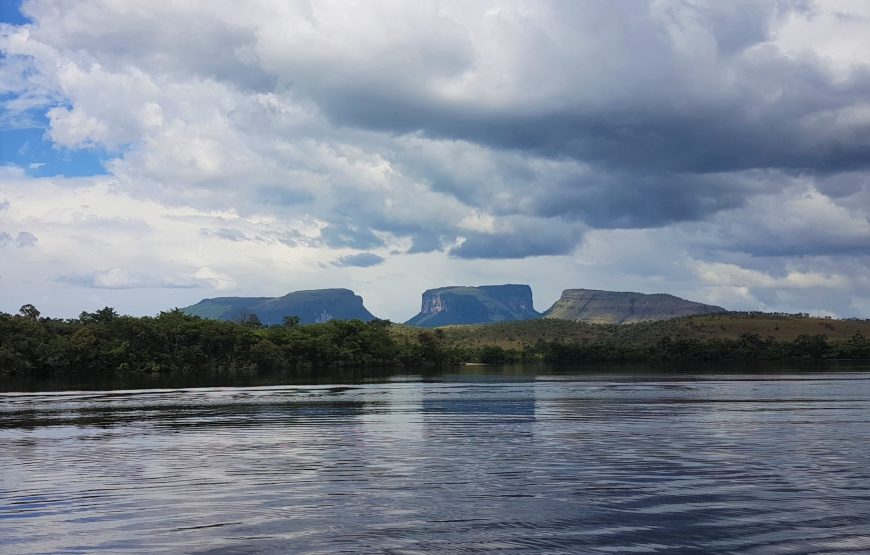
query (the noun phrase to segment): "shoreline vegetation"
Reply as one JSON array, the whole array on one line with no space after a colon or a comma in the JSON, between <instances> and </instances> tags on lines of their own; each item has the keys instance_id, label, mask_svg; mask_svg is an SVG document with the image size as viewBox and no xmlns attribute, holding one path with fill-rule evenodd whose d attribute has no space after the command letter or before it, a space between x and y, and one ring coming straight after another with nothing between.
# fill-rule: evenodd
<instances>
[{"instance_id":1,"label":"shoreline vegetation","mask_svg":"<svg viewBox=\"0 0 870 555\"><path fill-rule=\"evenodd\" d=\"M666 320L628 324L596 324L564 320L531 320L425 329L378 320L335 320L318 324L300 324L298 317L287 317L281 325L262 326L254 314L234 322L204 319L175 309L152 317L121 316L109 307L71 319L43 318L33 305L24 305L17 315L0 312L0 374L52 376L82 372L105 375L132 373L256 370L261 369L310 372L319 368L370 368L439 367L469 363L499 363L540 361L557 364L620 362L789 360L798 359L870 359L870 320L838 320L799 314L744 312L689 316Z\"/></svg>"}]
</instances>

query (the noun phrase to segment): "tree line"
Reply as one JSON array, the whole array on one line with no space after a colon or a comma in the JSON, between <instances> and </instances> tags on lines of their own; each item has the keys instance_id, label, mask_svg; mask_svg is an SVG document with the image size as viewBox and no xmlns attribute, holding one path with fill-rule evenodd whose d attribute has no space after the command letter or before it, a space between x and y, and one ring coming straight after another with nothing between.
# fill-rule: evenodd
<instances>
[{"instance_id":1,"label":"tree line","mask_svg":"<svg viewBox=\"0 0 870 555\"><path fill-rule=\"evenodd\" d=\"M177 309L161 313L155 317L121 316L110 306L92 313L84 312L76 319L42 318L32 305L24 305L16 316L0 312L0 373L26 372L48 374L82 371L96 373L119 372L195 372L199 370L300 369L353 366L402 366L440 364L446 361L435 333L429 332L412 342L397 342L390 332L391 322L376 319L369 322L333 320L322 324L300 325L298 318L288 316L280 326L262 326L257 319L248 317L238 322L211 320L185 314Z\"/></svg>"},{"instance_id":2,"label":"tree line","mask_svg":"<svg viewBox=\"0 0 870 555\"><path fill-rule=\"evenodd\" d=\"M110 306L92 313L84 312L76 319L45 319L33 305L24 305L16 315L0 313L0 373L27 373L51 375L76 372L103 373L147 372L194 372L208 370L306 370L336 367L417 367L450 365L466 361L489 363L541 360L559 365L592 362L824 359L829 358L870 359L870 341L859 332L846 341L829 341L825 335L802 335L791 341L779 341L748 332L736 339L701 339L665 336L654 342L640 343L602 339L565 341L540 339L523 347L508 350L496 345L459 345L439 329L394 333L389 320L335 320L320 324L301 325L296 317L285 318L283 325L263 326L253 315L235 322L204 319L175 309L152 317L121 316Z\"/></svg>"}]
</instances>

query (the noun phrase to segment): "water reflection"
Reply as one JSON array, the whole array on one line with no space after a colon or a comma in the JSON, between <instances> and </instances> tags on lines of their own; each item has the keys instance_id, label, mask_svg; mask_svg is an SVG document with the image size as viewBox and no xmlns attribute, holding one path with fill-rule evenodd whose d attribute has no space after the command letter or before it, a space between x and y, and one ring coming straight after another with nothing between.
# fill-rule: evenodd
<instances>
[{"instance_id":1,"label":"water reflection","mask_svg":"<svg viewBox=\"0 0 870 555\"><path fill-rule=\"evenodd\" d=\"M870 372L870 364L866 361L807 361L671 363L661 365L641 364L594 364L575 367L555 367L539 363L453 367L441 370L429 368L419 369L356 368L352 369L323 369L308 371L201 371L186 373L136 373L105 375L74 373L52 376L0 374L0 392L103 391L238 387L263 387L283 385L391 383L404 381L488 383L492 382L573 379L577 376L608 381L615 376L625 381L644 381L658 378L675 379L702 374L709 376L745 376L759 373L768 376L776 374L793 375L797 373Z\"/></svg>"},{"instance_id":2,"label":"water reflection","mask_svg":"<svg viewBox=\"0 0 870 555\"><path fill-rule=\"evenodd\" d=\"M865 462L870 454L870 375L843 373L737 376L671 374L573 375L542 369L501 374L465 372L385 378L377 383L359 383L0 395L0 553L82 552L282 552L307 553L362 552L419 553L500 551L509 553L640 552L746 552L750 553L867 552L870 548L870 471Z\"/></svg>"}]
</instances>

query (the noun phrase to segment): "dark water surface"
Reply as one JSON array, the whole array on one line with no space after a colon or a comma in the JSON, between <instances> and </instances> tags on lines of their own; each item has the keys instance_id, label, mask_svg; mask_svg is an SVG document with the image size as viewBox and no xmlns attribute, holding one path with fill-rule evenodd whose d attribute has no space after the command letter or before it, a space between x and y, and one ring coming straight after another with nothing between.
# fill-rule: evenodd
<instances>
[{"instance_id":1,"label":"dark water surface","mask_svg":"<svg viewBox=\"0 0 870 555\"><path fill-rule=\"evenodd\" d=\"M530 372L468 371L434 376L396 376L363 383L0 394L0 552L17 554L71 552L154 553L870 553L870 373L836 372L759 374L594 374L548 373L542 367Z\"/></svg>"}]
</instances>

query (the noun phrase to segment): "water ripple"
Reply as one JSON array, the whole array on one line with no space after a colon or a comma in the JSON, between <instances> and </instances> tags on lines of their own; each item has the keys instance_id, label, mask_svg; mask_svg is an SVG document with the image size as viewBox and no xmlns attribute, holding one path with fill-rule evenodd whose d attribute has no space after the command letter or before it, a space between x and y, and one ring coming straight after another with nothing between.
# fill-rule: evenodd
<instances>
[{"instance_id":1,"label":"water ripple","mask_svg":"<svg viewBox=\"0 0 870 555\"><path fill-rule=\"evenodd\" d=\"M614 379L548 376L518 381L397 379L378 384L161 389L0 395L0 553L96 552L299 553L870 553L870 380L860 374L784 377L658 379L633 377Z\"/></svg>"}]
</instances>

